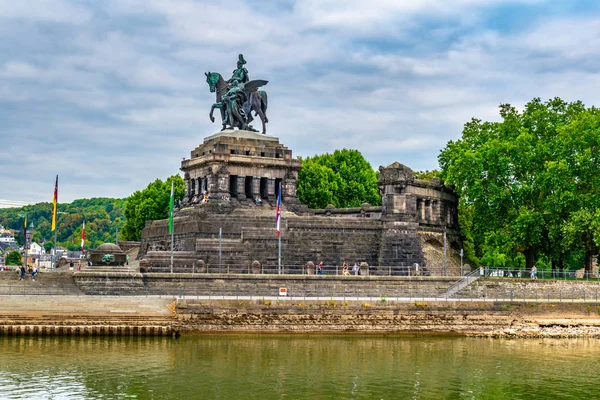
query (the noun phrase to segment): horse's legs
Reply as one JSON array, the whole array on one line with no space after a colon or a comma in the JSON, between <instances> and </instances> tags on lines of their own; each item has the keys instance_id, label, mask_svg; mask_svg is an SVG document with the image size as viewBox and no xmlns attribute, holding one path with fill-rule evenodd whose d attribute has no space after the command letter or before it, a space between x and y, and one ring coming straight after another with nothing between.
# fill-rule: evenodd
<instances>
[{"instance_id":1,"label":"horse's legs","mask_svg":"<svg viewBox=\"0 0 600 400\"><path fill-rule=\"evenodd\" d=\"M260 106L260 99L255 99L258 100L253 103L253 108L254 110L261 120L263 129L261 133L266 134L266 124L268 121Z\"/></svg>"},{"instance_id":2,"label":"horse's legs","mask_svg":"<svg viewBox=\"0 0 600 400\"><path fill-rule=\"evenodd\" d=\"M232 105L232 111L235 117L238 122L238 124L236 124L240 130L241 130L245 129L246 125L245 119L241 116L238 110L237 105Z\"/></svg>"},{"instance_id":3,"label":"horse's legs","mask_svg":"<svg viewBox=\"0 0 600 400\"><path fill-rule=\"evenodd\" d=\"M220 111L222 119L222 130L225 130L226 126L225 119L225 111L224 107L220 107Z\"/></svg>"}]
</instances>

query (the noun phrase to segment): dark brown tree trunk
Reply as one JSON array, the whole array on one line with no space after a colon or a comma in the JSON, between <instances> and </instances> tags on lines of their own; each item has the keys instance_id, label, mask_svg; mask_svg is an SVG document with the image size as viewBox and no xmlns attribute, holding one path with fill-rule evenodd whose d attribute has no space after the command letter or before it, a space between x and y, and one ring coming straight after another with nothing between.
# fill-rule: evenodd
<instances>
[{"instance_id":1,"label":"dark brown tree trunk","mask_svg":"<svg viewBox=\"0 0 600 400\"><path fill-rule=\"evenodd\" d=\"M593 257L594 253L591 251L586 251L585 256L585 273L589 275L591 273Z\"/></svg>"},{"instance_id":2,"label":"dark brown tree trunk","mask_svg":"<svg viewBox=\"0 0 600 400\"><path fill-rule=\"evenodd\" d=\"M524 255L526 259L526 269L530 270L534 265L535 260L534 259L534 249L532 248L530 248L524 251Z\"/></svg>"}]
</instances>

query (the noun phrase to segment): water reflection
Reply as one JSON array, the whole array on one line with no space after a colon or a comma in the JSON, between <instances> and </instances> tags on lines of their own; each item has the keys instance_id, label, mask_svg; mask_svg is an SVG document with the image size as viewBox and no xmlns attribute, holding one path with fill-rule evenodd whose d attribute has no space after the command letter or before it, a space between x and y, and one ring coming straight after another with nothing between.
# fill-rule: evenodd
<instances>
[{"instance_id":1,"label":"water reflection","mask_svg":"<svg viewBox=\"0 0 600 400\"><path fill-rule=\"evenodd\" d=\"M202 335L175 340L166 338L0 338L0 398L29 399L115 399L120 398L159 399L339 399L445 399L592 398L595 391L595 374L600 362L600 342L596 340L504 340L442 337L406 337L275 335L253 336Z\"/></svg>"}]
</instances>

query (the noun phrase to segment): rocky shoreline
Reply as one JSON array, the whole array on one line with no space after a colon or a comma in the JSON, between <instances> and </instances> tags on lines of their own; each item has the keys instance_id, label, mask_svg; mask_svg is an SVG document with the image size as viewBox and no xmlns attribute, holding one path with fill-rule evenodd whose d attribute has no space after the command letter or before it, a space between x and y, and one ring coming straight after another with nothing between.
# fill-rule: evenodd
<instances>
[{"instance_id":1,"label":"rocky shoreline","mask_svg":"<svg viewBox=\"0 0 600 400\"><path fill-rule=\"evenodd\" d=\"M170 297L112 296L6 296L0 303L0 335L79 336L109 335L114 336L174 336L201 333L301 333L342 335L347 334L403 334L420 335L431 334L502 338L600 338L600 309L598 304L470 302L377 301L369 302L346 301L342 302L315 300L298 301L286 300L221 300L177 299Z\"/></svg>"}]
</instances>

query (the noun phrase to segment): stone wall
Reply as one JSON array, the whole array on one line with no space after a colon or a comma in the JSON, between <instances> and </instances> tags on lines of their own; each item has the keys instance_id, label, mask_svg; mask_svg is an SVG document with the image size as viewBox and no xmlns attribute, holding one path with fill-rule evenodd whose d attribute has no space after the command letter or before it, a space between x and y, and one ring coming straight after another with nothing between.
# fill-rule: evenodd
<instances>
[{"instance_id":1,"label":"stone wall","mask_svg":"<svg viewBox=\"0 0 600 400\"><path fill-rule=\"evenodd\" d=\"M600 337L600 318L595 310L597 306L574 304L514 304L470 302L434 302L416 301L412 302L374 301L272 301L268 300L248 301L211 301L190 299L178 301L179 320L176 326L179 332L285 332L290 333L311 332L334 333L339 335L357 333L439 333L495 337Z\"/></svg>"},{"instance_id":2,"label":"stone wall","mask_svg":"<svg viewBox=\"0 0 600 400\"><path fill-rule=\"evenodd\" d=\"M345 277L337 276L290 276L203 274L181 274L159 273L143 274L85 271L74 273L74 281L83 293L97 295L166 295L213 296L277 296L281 287L287 288L289 296L348 297L413 297L434 296L444 292L455 280L449 278L413 277L394 277L354 276Z\"/></svg>"},{"instance_id":3,"label":"stone wall","mask_svg":"<svg viewBox=\"0 0 600 400\"><path fill-rule=\"evenodd\" d=\"M545 280L539 279L535 280L516 278L481 278L469 286L462 290L458 297L493 298L500 298L504 299L508 298L519 299L524 297L528 299L538 299L542 301L547 300L557 301L575 299L579 300L588 299L599 299L600 293L600 280Z\"/></svg>"}]
</instances>

